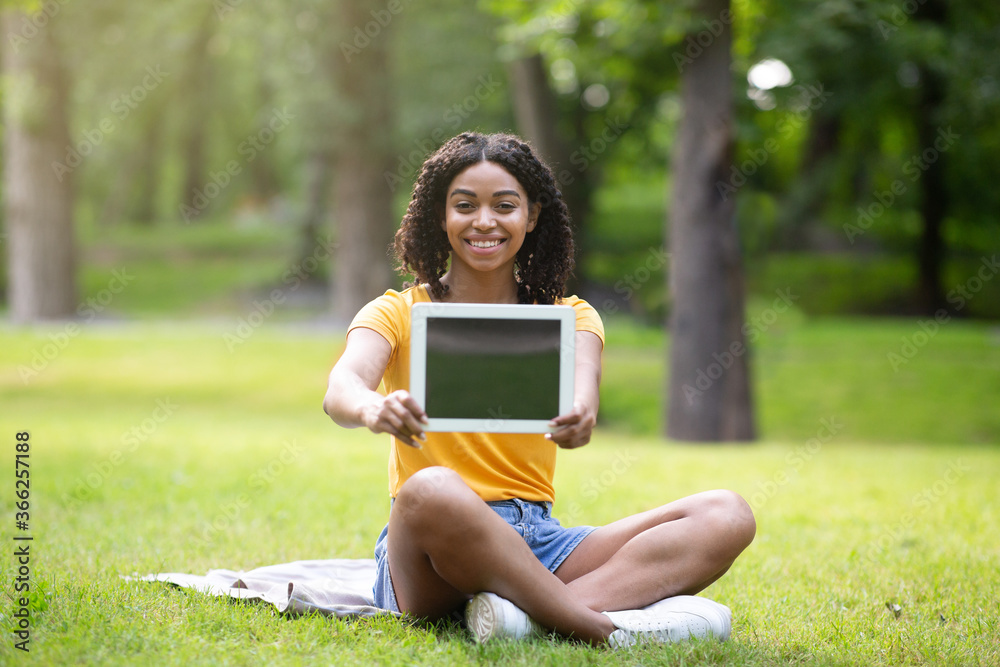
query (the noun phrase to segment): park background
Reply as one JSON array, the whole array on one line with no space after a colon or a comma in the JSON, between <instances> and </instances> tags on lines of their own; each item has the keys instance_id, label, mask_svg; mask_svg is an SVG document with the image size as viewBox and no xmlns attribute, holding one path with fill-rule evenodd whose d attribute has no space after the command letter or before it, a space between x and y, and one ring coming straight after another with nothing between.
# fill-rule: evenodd
<instances>
[{"instance_id":1,"label":"park background","mask_svg":"<svg viewBox=\"0 0 1000 667\"><path fill-rule=\"evenodd\" d=\"M1000 187L1000 9L971 2L919 1L547 2L177 0L156 3L4 2L2 86L4 166L0 327L0 408L6 481L14 477L15 433L31 432L31 653L14 649L17 562L1 559L3 660L45 663L332 663L677 664L996 664L1000 651L996 482L1000 475ZM700 489L727 487L744 494L758 517L758 537L730 573L704 593L734 608L733 641L650 648L630 657L556 641L477 648L458 626L423 627L383 620L279 619L272 610L122 581L119 574L253 567L299 559L370 556L373 538L387 518L384 439L334 427L320 409L327 374L342 347L345 324L361 304L400 282L384 249L404 210L419 164L445 139L463 130L519 132L550 160L573 214L579 253L572 288L599 308L608 330L600 421L593 444L560 457L556 513L567 523L597 524ZM723 295L720 320L699 312L702 360L679 368L671 324L687 303L702 303L691 278ZM735 432L708 418L709 436L679 437L669 429L690 415L670 413L714 392L722 415L743 415ZM689 123L702 115L729 119L718 147ZM15 535L15 486L3 484L3 535ZM707 245L685 246L676 228L706 231Z\"/></svg>"}]
</instances>

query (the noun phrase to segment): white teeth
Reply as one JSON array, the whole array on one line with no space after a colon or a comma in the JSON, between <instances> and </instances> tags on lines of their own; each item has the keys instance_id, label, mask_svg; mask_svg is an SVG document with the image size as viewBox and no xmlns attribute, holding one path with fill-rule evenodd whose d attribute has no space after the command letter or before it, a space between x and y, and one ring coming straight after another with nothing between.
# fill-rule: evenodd
<instances>
[{"instance_id":1,"label":"white teeth","mask_svg":"<svg viewBox=\"0 0 1000 667\"><path fill-rule=\"evenodd\" d=\"M470 244L478 248L489 248L494 247L500 244L502 242L499 240L493 240L491 241L470 241Z\"/></svg>"}]
</instances>

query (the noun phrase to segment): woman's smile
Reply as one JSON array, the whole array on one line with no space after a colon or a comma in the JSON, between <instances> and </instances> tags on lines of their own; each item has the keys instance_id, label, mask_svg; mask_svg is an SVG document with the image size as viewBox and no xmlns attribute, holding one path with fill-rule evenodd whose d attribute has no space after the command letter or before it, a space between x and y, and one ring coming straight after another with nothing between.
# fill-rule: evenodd
<instances>
[{"instance_id":1,"label":"woman's smile","mask_svg":"<svg viewBox=\"0 0 1000 667\"><path fill-rule=\"evenodd\" d=\"M506 241L502 238L484 239L466 238L465 242L478 250L490 251L496 249Z\"/></svg>"}]
</instances>

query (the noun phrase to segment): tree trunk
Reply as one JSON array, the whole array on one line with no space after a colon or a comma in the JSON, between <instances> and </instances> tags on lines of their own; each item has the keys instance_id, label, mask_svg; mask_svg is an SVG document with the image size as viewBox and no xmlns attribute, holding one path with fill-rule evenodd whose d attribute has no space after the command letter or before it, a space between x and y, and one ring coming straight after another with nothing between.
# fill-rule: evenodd
<instances>
[{"instance_id":1,"label":"tree trunk","mask_svg":"<svg viewBox=\"0 0 1000 667\"><path fill-rule=\"evenodd\" d=\"M582 173L570 163L571 151L558 132L556 99L549 83L542 56L536 54L513 61L509 67L515 118L520 134L533 145L541 156L552 169L572 218L579 249L586 231L586 221L590 211L590 185L589 172ZM567 285L568 289L573 290L573 285Z\"/></svg>"},{"instance_id":2,"label":"tree trunk","mask_svg":"<svg viewBox=\"0 0 1000 667\"><path fill-rule=\"evenodd\" d=\"M281 189L274 161L274 151L267 150L259 152L249 166L253 185L254 194L263 201L270 202ZM275 109L274 93L269 83L261 76L257 88L257 104L259 109ZM263 131L267 124L267 120L263 120L258 131Z\"/></svg>"},{"instance_id":3,"label":"tree trunk","mask_svg":"<svg viewBox=\"0 0 1000 667\"><path fill-rule=\"evenodd\" d=\"M669 230L671 261L669 278L672 301L670 329L671 339L666 435L673 439L689 441L753 440L755 433L746 346L743 333L744 287L733 197L721 194L717 184L725 182L732 162L734 139L730 44L731 40L730 23L719 21L723 30L698 58L687 64L680 75L684 113L671 161L672 188ZM697 7L706 19L716 19L729 9L729 0L701 0Z\"/></svg>"},{"instance_id":4,"label":"tree trunk","mask_svg":"<svg viewBox=\"0 0 1000 667\"><path fill-rule=\"evenodd\" d=\"M314 254L321 242L320 235L328 216L328 195L331 177L332 159L329 151L321 149L314 149L309 155L306 168L307 177L305 210L303 218L297 262L301 264L308 257Z\"/></svg>"},{"instance_id":5,"label":"tree trunk","mask_svg":"<svg viewBox=\"0 0 1000 667\"><path fill-rule=\"evenodd\" d=\"M384 292L393 283L389 249L394 231L392 196L386 185L385 174L392 171L392 160L389 154L390 117L388 92L391 83L387 67L387 44L391 31L391 24L380 32L348 60L347 55L340 55L334 67L336 80L346 108L345 117L339 127L333 177L333 214L337 243L332 281L333 313L341 321L349 321L364 304ZM384 10L384 5L372 1L352 2L342 1L339 6L342 27L363 26L372 20L372 11Z\"/></svg>"},{"instance_id":6,"label":"tree trunk","mask_svg":"<svg viewBox=\"0 0 1000 667\"><path fill-rule=\"evenodd\" d=\"M182 86L183 96L188 102L186 125L182 142L182 155L184 176L182 196L184 217L187 223L202 216L212 203L204 195L206 183L205 168L205 150L207 123L210 113L210 96L212 75L211 62L207 52L217 18L214 8L204 15L194 39L189 48L185 74L185 82Z\"/></svg>"},{"instance_id":7,"label":"tree trunk","mask_svg":"<svg viewBox=\"0 0 1000 667\"><path fill-rule=\"evenodd\" d=\"M945 244L942 234L943 225L950 205L945 170L947 151L938 151L933 162L928 161L927 167L920 179L921 202L920 211L923 225L917 251L918 278L917 301L919 309L926 315L932 315L939 309L948 307L942 287L941 273L945 252ZM945 79L932 62L925 62L919 67L921 92L919 107L916 117L919 151L934 149L940 128L938 118L945 103L946 89ZM917 10L916 18L930 23L942 30L946 29L948 4L939 0L928 0Z\"/></svg>"},{"instance_id":8,"label":"tree trunk","mask_svg":"<svg viewBox=\"0 0 1000 667\"><path fill-rule=\"evenodd\" d=\"M934 162L930 163L920 179L921 200L920 209L923 225L917 253L918 265L918 306L925 315L931 315L941 308L947 308L941 277L945 249L942 231L949 204L949 193L945 178L946 153L940 152ZM920 151L933 146L938 137L939 126L933 120L944 101L943 82L938 74L927 68L921 68L924 93L917 120Z\"/></svg>"},{"instance_id":9,"label":"tree trunk","mask_svg":"<svg viewBox=\"0 0 1000 667\"><path fill-rule=\"evenodd\" d=\"M5 89L23 91L24 96L4 95L4 205L8 234L8 296L12 321L23 322L74 316L77 302L75 276L72 171L79 161L71 147L67 116L69 85L59 49L50 30L53 20L30 39L3 39L3 72L10 85ZM22 12L7 10L4 14L4 35L18 37L28 17Z\"/></svg>"},{"instance_id":10,"label":"tree trunk","mask_svg":"<svg viewBox=\"0 0 1000 667\"><path fill-rule=\"evenodd\" d=\"M146 226L151 226L157 219L157 199L160 181L160 167L162 159L162 138L164 127L164 105L156 105L145 120L144 138L136 156L136 170L137 184L135 197L132 204L131 221Z\"/></svg>"},{"instance_id":11,"label":"tree trunk","mask_svg":"<svg viewBox=\"0 0 1000 667\"><path fill-rule=\"evenodd\" d=\"M813 230L822 226L821 215L829 197L835 159L840 149L840 132L842 123L840 114L830 114L821 108L815 112L809 125L809 132L798 173L797 183L783 205L773 238L768 240L768 250L794 251L803 250L812 251L817 250L812 241Z\"/></svg>"}]
</instances>

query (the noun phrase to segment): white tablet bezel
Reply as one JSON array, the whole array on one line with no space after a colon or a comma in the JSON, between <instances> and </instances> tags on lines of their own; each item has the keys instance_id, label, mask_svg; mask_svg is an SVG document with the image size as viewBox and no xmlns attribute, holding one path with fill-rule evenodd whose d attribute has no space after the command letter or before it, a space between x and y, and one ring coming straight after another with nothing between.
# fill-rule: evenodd
<instances>
[{"instance_id":1,"label":"white tablet bezel","mask_svg":"<svg viewBox=\"0 0 1000 667\"><path fill-rule=\"evenodd\" d=\"M411 310L410 393L421 407L426 406L426 348L427 318L468 318L524 320L556 320L560 322L559 415L564 414L572 410L574 394L576 313L572 306L548 305L456 303L420 302L413 305ZM435 417L428 414L429 423L423 428L429 432L547 433L554 430L549 424L549 420L502 418L470 419Z\"/></svg>"}]
</instances>

